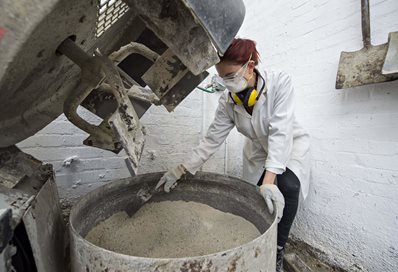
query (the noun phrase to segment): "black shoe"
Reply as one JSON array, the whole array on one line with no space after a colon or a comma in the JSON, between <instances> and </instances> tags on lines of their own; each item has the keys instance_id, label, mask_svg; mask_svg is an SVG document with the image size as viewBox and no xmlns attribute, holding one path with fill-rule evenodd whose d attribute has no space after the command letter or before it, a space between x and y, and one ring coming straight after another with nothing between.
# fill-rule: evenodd
<instances>
[{"instance_id":1,"label":"black shoe","mask_svg":"<svg viewBox=\"0 0 398 272\"><path fill-rule=\"evenodd\" d=\"M285 271L283 269L283 265L284 251L285 251L284 247L277 246L277 251L276 268L276 272L281 272Z\"/></svg>"}]
</instances>

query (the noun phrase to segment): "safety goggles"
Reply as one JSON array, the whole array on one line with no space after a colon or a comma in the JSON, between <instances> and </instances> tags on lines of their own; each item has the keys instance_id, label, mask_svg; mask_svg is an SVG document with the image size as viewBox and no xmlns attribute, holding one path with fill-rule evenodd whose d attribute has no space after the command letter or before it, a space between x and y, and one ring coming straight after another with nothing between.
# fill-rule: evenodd
<instances>
[{"instance_id":1,"label":"safety goggles","mask_svg":"<svg viewBox=\"0 0 398 272\"><path fill-rule=\"evenodd\" d=\"M238 71L231 75L228 75L224 77L220 77L223 81L227 81L235 79L235 78L244 76L247 70L250 59L238 70Z\"/></svg>"}]
</instances>

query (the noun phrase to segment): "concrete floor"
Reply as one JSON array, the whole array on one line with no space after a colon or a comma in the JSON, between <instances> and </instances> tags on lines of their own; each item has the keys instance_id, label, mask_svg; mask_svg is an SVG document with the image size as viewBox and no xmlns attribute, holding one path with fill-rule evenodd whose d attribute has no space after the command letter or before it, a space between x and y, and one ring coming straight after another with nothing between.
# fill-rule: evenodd
<instances>
[{"instance_id":1,"label":"concrete floor","mask_svg":"<svg viewBox=\"0 0 398 272\"><path fill-rule=\"evenodd\" d=\"M325 263L320 260L319 257L314 254L315 250L306 244L302 242L289 240L286 246L284 266L286 272L340 272L347 272L347 271L337 267L332 267Z\"/></svg>"}]
</instances>

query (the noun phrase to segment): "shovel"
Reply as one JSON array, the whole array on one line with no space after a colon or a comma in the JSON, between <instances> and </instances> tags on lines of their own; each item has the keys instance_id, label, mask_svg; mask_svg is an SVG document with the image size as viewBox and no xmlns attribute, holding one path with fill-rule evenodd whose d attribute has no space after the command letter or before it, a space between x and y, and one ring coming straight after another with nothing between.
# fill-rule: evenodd
<instances>
[{"instance_id":1,"label":"shovel","mask_svg":"<svg viewBox=\"0 0 398 272\"><path fill-rule=\"evenodd\" d=\"M368 84L384 82L390 81L398 79L398 77L394 75L383 75L382 70L388 47L388 43L375 46L371 45L370 29L369 0L361 0L362 33L363 43L364 46L361 50L353 52L341 52L340 60L336 80L336 89L341 89L354 87Z\"/></svg>"}]
</instances>

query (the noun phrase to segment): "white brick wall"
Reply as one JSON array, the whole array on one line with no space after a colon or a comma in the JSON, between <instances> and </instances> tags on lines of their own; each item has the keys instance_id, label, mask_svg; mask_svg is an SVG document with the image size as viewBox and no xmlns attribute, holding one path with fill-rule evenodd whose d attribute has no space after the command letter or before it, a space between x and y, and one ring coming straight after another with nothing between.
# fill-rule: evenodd
<instances>
[{"instance_id":1,"label":"white brick wall","mask_svg":"<svg viewBox=\"0 0 398 272\"><path fill-rule=\"evenodd\" d=\"M309 197L300 210L293 228L293 235L326 252L331 260L335 260L352 272L361 267L366 271L398 271L398 81L368 86L347 90L335 90L334 87L340 52L359 50L362 46L360 18L360 0L343 1L309 0L292 1L284 0L278 1L246 0L247 13L240 36L256 39L262 56L262 64L270 68L283 69L292 75L297 95L297 114L300 121L311 134L313 159L312 186ZM374 44L386 43L389 31L398 31L398 0L370 0L372 40Z\"/></svg>"},{"instance_id":2,"label":"white brick wall","mask_svg":"<svg viewBox=\"0 0 398 272\"><path fill-rule=\"evenodd\" d=\"M100 186L103 182L114 178L118 178L127 176L128 172L125 166L123 154L119 156L111 152L82 145L83 140L87 138L87 134L76 127L69 122L63 114L35 135L19 143L18 146L28 153L43 161L53 164L56 174L56 180L62 197L76 197L91 190L96 187ZM101 120L83 108L78 110L81 116L92 123L98 124ZM69 165L65 165L64 161L72 157L76 157Z\"/></svg>"}]
</instances>

